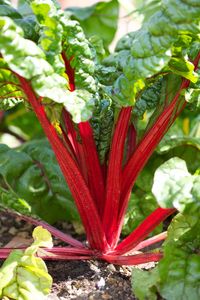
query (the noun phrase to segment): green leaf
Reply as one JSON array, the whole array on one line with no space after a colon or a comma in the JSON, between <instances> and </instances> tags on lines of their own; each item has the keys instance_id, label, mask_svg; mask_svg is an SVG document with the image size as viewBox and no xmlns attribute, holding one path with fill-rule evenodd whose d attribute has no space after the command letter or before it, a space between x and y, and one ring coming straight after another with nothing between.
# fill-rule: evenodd
<instances>
[{"instance_id":1,"label":"green leaf","mask_svg":"<svg viewBox=\"0 0 200 300\"><path fill-rule=\"evenodd\" d=\"M197 253L200 246L200 241L199 228L200 224L199 219L199 210L192 214L184 214L186 215L179 214L175 217L168 230L168 238L165 243L164 252L164 258L158 265L160 277L160 282L159 286L160 294L166 299L176 299L185 300L190 298L195 299L199 299L200 293L199 289L200 279L200 258Z\"/></svg>"},{"instance_id":2,"label":"green leaf","mask_svg":"<svg viewBox=\"0 0 200 300\"><path fill-rule=\"evenodd\" d=\"M48 272L45 264L41 258L35 256L35 253L40 249L38 248L46 246L51 247L52 245L51 237L47 230L40 227L36 227L33 233L34 243L28 248L24 252L20 250L13 250L9 256L3 264L0 270L0 297L7 297L11 299L21 300L40 299L45 299L49 293L52 285L52 279Z\"/></svg>"},{"instance_id":3,"label":"green leaf","mask_svg":"<svg viewBox=\"0 0 200 300\"><path fill-rule=\"evenodd\" d=\"M15 19L21 19L22 17L20 13L14 8L11 6L10 1L0 1L0 16L5 16Z\"/></svg>"},{"instance_id":4,"label":"green leaf","mask_svg":"<svg viewBox=\"0 0 200 300\"><path fill-rule=\"evenodd\" d=\"M155 300L157 299L156 288L157 282L159 278L158 268L155 268L151 271L146 271L134 268L133 267L132 274L132 285L133 291L136 297L140 300Z\"/></svg>"},{"instance_id":5,"label":"green leaf","mask_svg":"<svg viewBox=\"0 0 200 300\"><path fill-rule=\"evenodd\" d=\"M106 160L106 156L109 150L110 146L110 141L112 134L114 119L114 109L111 104L111 100L109 99L103 99L103 94L102 97L101 101L97 102L95 111L91 120L91 123L93 130L95 140L98 151L100 162L103 164Z\"/></svg>"},{"instance_id":6,"label":"green leaf","mask_svg":"<svg viewBox=\"0 0 200 300\"><path fill-rule=\"evenodd\" d=\"M195 254L190 254L186 253L181 249L171 247L170 252L167 256L162 262L159 267L161 276L160 292L164 299L179 300L183 300L190 299L198 300L200 296L199 286L200 282L200 259L199 255Z\"/></svg>"},{"instance_id":7,"label":"green leaf","mask_svg":"<svg viewBox=\"0 0 200 300\"><path fill-rule=\"evenodd\" d=\"M167 239L164 243L164 258L159 263L157 267L151 271L145 271L133 269L132 286L133 284L134 292L139 299L139 300L148 299L157 299L158 294L167 300L185 300L190 299L198 300L200 295L199 287L200 281L200 259L199 255L200 239L199 228L200 224L199 217L199 209L192 213L179 214L174 218L169 227Z\"/></svg>"},{"instance_id":8,"label":"green leaf","mask_svg":"<svg viewBox=\"0 0 200 300\"><path fill-rule=\"evenodd\" d=\"M193 186L194 178L188 171L185 161L178 158L172 158L159 167L156 171L154 177L154 181L152 191L159 205L164 208L174 207L178 209L179 211L183 211L187 202L189 202L192 197L191 191Z\"/></svg>"},{"instance_id":9,"label":"green leaf","mask_svg":"<svg viewBox=\"0 0 200 300\"><path fill-rule=\"evenodd\" d=\"M36 245L39 247L44 247L49 248L53 247L53 244L51 235L47 230L42 228L42 226L39 226L35 228L32 235L33 235L34 243L33 242L34 247Z\"/></svg>"},{"instance_id":10,"label":"green leaf","mask_svg":"<svg viewBox=\"0 0 200 300\"><path fill-rule=\"evenodd\" d=\"M63 28L60 22L58 13L57 8L51 0L39 1L41 0L31 0L30 3L33 11L35 15L40 26L40 35L39 44L41 48L42 48L46 55L47 60L53 67L56 73L63 76L65 70L64 63L61 57L62 47L62 42Z\"/></svg>"},{"instance_id":11,"label":"green leaf","mask_svg":"<svg viewBox=\"0 0 200 300\"><path fill-rule=\"evenodd\" d=\"M117 28L118 17L119 13L119 4L117 0L112 0L107 2L99 1L98 3L91 6L82 8L73 7L66 10L71 12L73 18L79 21L81 26L88 37L95 35L98 35L104 42L104 44L107 48L113 39Z\"/></svg>"},{"instance_id":12,"label":"green leaf","mask_svg":"<svg viewBox=\"0 0 200 300\"><path fill-rule=\"evenodd\" d=\"M26 143L17 150L11 149L4 145L0 145L0 186L10 192L15 191L15 197L12 198L12 193L9 197L9 207L23 213L20 207L17 207L16 199L25 199L31 208L31 213L37 215L43 219L51 223L55 222L57 220L80 220L71 195L56 160L52 150L46 140L40 140ZM5 207L8 206L5 196L0 200Z\"/></svg>"},{"instance_id":13,"label":"green leaf","mask_svg":"<svg viewBox=\"0 0 200 300\"><path fill-rule=\"evenodd\" d=\"M123 72L116 81L114 87L111 89L110 94L116 102L123 106L134 105L137 95L144 87L148 83L148 79L161 72L165 72L169 62L175 62L171 60L175 48L179 48L181 52L185 50L185 45L180 37L184 34L188 36L187 43L188 41L187 47L189 48L193 38L197 40L198 38L198 25L200 13L200 6L198 1L196 0L192 2L176 0L168 0L161 3L161 5L156 7L155 11L150 18L145 22L140 30L131 35L130 34L125 37L117 47L120 54L123 45L128 52L126 56L126 64L123 69ZM196 81L196 74L193 74L191 62L180 60L179 63L176 61L174 73L181 75ZM180 10L178 14L176 12ZM182 69L184 66L184 72Z\"/></svg>"},{"instance_id":14,"label":"green leaf","mask_svg":"<svg viewBox=\"0 0 200 300\"><path fill-rule=\"evenodd\" d=\"M2 187L0 187L0 210L10 209L21 213L22 214L27 215L31 214L31 207L25 200L18 197L17 196L12 190L9 191Z\"/></svg>"},{"instance_id":15,"label":"green leaf","mask_svg":"<svg viewBox=\"0 0 200 300\"><path fill-rule=\"evenodd\" d=\"M3 123L1 124L2 128L2 132L6 132L7 128L17 133L27 141L33 138L37 139L44 136L44 134L40 125L33 111L31 111L24 106L23 104L19 104L16 108L11 110L7 113ZM32 129L30 132L30 128ZM5 104L5 99L4 102Z\"/></svg>"},{"instance_id":16,"label":"green leaf","mask_svg":"<svg viewBox=\"0 0 200 300\"><path fill-rule=\"evenodd\" d=\"M199 78L197 82L196 83L192 83L188 89L186 90L185 94L185 98L186 100L189 104L192 109L193 110L197 110L197 112L200 112L200 75ZM199 76L200 74L200 70L198 67L197 72ZM200 42L199 45L200 47Z\"/></svg>"},{"instance_id":17,"label":"green leaf","mask_svg":"<svg viewBox=\"0 0 200 300\"><path fill-rule=\"evenodd\" d=\"M67 110L71 113L74 121L78 123L79 122L88 120L91 116L94 105L93 96L86 90L75 91L72 94L68 89L66 78L56 73L53 67L55 67L48 62L45 54L40 47L33 42L27 39L24 39L22 29L15 24L11 19L4 17L0 18L0 19L0 45L2 48L1 52L5 61L14 72L25 78L30 80L33 88L38 95L42 97L46 97L65 106ZM85 78L87 85L92 79L92 84L95 85L95 80L91 77ZM84 64L84 65L88 64L87 59ZM81 70L78 70L85 76ZM14 44L10 42L15 41Z\"/></svg>"},{"instance_id":18,"label":"green leaf","mask_svg":"<svg viewBox=\"0 0 200 300\"><path fill-rule=\"evenodd\" d=\"M198 79L198 74L194 72L194 65L190 62L186 60L179 58L174 57L170 60L169 64L169 67L173 72L174 73L186 78L191 81L191 82L196 83Z\"/></svg>"},{"instance_id":19,"label":"green leaf","mask_svg":"<svg viewBox=\"0 0 200 300\"><path fill-rule=\"evenodd\" d=\"M12 108L21 102L26 98L21 89L19 85L19 82L17 78L8 68L8 66L2 58L0 56L0 109L3 110L7 110Z\"/></svg>"}]
</instances>

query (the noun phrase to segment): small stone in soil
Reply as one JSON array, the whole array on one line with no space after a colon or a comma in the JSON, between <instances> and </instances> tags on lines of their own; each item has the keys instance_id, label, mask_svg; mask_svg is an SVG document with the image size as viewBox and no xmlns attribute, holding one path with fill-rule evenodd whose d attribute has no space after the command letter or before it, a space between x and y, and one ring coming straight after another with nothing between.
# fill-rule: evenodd
<instances>
[{"instance_id":1,"label":"small stone in soil","mask_svg":"<svg viewBox=\"0 0 200 300\"><path fill-rule=\"evenodd\" d=\"M96 284L99 289L101 289L105 287L105 280L102 276L99 281L96 283L98 284Z\"/></svg>"}]
</instances>

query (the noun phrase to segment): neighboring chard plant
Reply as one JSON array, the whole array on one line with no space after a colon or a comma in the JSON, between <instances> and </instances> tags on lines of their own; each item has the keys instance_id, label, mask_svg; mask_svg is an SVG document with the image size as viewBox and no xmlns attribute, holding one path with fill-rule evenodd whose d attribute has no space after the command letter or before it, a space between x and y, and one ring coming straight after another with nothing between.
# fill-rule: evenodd
<instances>
[{"instance_id":1,"label":"neighboring chard plant","mask_svg":"<svg viewBox=\"0 0 200 300\"><path fill-rule=\"evenodd\" d=\"M169 227L167 233L168 237L164 244L164 257L154 269L150 271L144 271L137 269L133 269L133 277L132 282L134 292L138 299L143 300L145 299L156 300L158 293L165 299L179 300L194 299L199 299L200 295L199 287L200 279L200 258L199 254L200 244L200 236L199 232L200 224L200 176L199 170L193 175L189 174L185 161L178 158L172 158L160 166L155 173L152 191L156 198L160 206L164 208L175 207L179 213L175 217Z\"/></svg>"},{"instance_id":2,"label":"neighboring chard plant","mask_svg":"<svg viewBox=\"0 0 200 300\"><path fill-rule=\"evenodd\" d=\"M75 10L62 11L54 0L35 0L26 2L30 7L28 18L23 16L23 10L16 11L10 6L8 1L1 1L0 34L0 85L1 108L11 103L24 102L33 109L49 141L75 203L86 233L87 245L78 241L43 222L26 215L20 216L25 220L41 225L72 246L50 251L45 258L62 259L89 259L96 258L105 260L111 263L132 265L153 261L158 261L163 257L163 253L153 251L137 254L133 252L165 239L165 233L146 239L169 216L179 209L174 203L163 208L154 203L145 219L137 221L136 227L130 235L120 242L120 236L132 189L138 178L136 189L147 183L139 175L160 141L186 105L199 110L198 91L199 87L198 66L200 58L199 24L200 18L200 4L198 0L162 0L138 31L128 34L119 41L113 54L107 56L99 37L91 35L85 22ZM2 194L5 198L2 205L6 206L9 186L15 194L17 206L30 213L29 205L25 200L32 196L25 185L23 193L23 165L18 175L16 162L16 178L20 177L19 182L12 183L12 170L7 171L6 162L0 178L4 183ZM44 174L48 166L42 153L25 146L17 152L19 161L27 160L27 168L31 177L30 165L34 162L37 168ZM58 176L59 172L55 167L50 178L44 176L47 184L52 186L52 202L56 210L62 209L66 194L66 208L68 203L67 186L61 198L56 195L56 186L53 175ZM6 157L6 150L16 156L16 151L3 147L5 161L9 162L9 156ZM42 210L48 211L48 200L43 206ZM155 195L151 194L145 201L155 199ZM137 197L142 202L142 194L138 192ZM117 1L111 1L114 6L118 9ZM103 44L108 46L108 35ZM49 198L44 189L44 198ZM49 219L53 221L53 216L49 214ZM95 7L101 9L105 4ZM81 20L81 24L75 18Z\"/></svg>"}]
</instances>

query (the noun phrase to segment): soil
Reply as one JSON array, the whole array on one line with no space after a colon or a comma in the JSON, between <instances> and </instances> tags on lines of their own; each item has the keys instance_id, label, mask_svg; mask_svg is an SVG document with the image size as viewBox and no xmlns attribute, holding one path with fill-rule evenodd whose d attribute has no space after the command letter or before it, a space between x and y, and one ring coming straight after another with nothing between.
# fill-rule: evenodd
<instances>
[{"instance_id":1,"label":"soil","mask_svg":"<svg viewBox=\"0 0 200 300\"><path fill-rule=\"evenodd\" d=\"M46 298L49 300L65 300L63 299L90 300L107 300L111 299L118 300L132 300L136 299L133 294L131 288L131 268L126 266L115 266L102 261L92 260L90 261L56 261L46 262L49 272L53 278L53 284L51 294ZM30 244L31 242L31 233L33 229L33 226L12 216L0 212L0 247L11 245L20 242ZM71 225L66 223L61 223L56 226L61 228L71 234L73 233L73 229ZM146 268L152 267L152 264L147 264L142 266ZM57 245L61 242L55 239L54 244Z\"/></svg>"}]
</instances>

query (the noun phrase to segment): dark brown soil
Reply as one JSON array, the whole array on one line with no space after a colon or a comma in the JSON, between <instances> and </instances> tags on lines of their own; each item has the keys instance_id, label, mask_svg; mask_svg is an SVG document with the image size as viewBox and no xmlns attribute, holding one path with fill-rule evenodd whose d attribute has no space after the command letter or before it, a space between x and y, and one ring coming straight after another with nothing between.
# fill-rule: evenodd
<instances>
[{"instance_id":1,"label":"dark brown soil","mask_svg":"<svg viewBox=\"0 0 200 300\"><path fill-rule=\"evenodd\" d=\"M54 261L52 262L47 262L48 269L54 281L51 293L47 298L49 300L60 300L69 299L86 300L86 299L93 300L109 299L120 300L131 300L136 299L131 290L131 268L124 266L116 266L100 261ZM0 213L0 247L2 247L9 243L14 238L25 239L29 240L31 238L31 234L33 227L20 219ZM72 226L65 223L63 226L64 229L72 230ZM59 242L55 240L55 245ZM57 226L62 227L61 223Z\"/></svg>"},{"instance_id":2,"label":"dark brown soil","mask_svg":"<svg viewBox=\"0 0 200 300\"><path fill-rule=\"evenodd\" d=\"M55 262L47 263L48 268L50 273L54 278L54 282L52 292L48 299L54 300L59 299L75 299L84 300L88 299L92 300L105 299L117 299L121 300L125 299L129 300L135 299L133 295L131 290L130 277L131 273L130 268L122 267L117 267L98 261L72 261L68 262L60 263Z\"/></svg>"}]
</instances>

